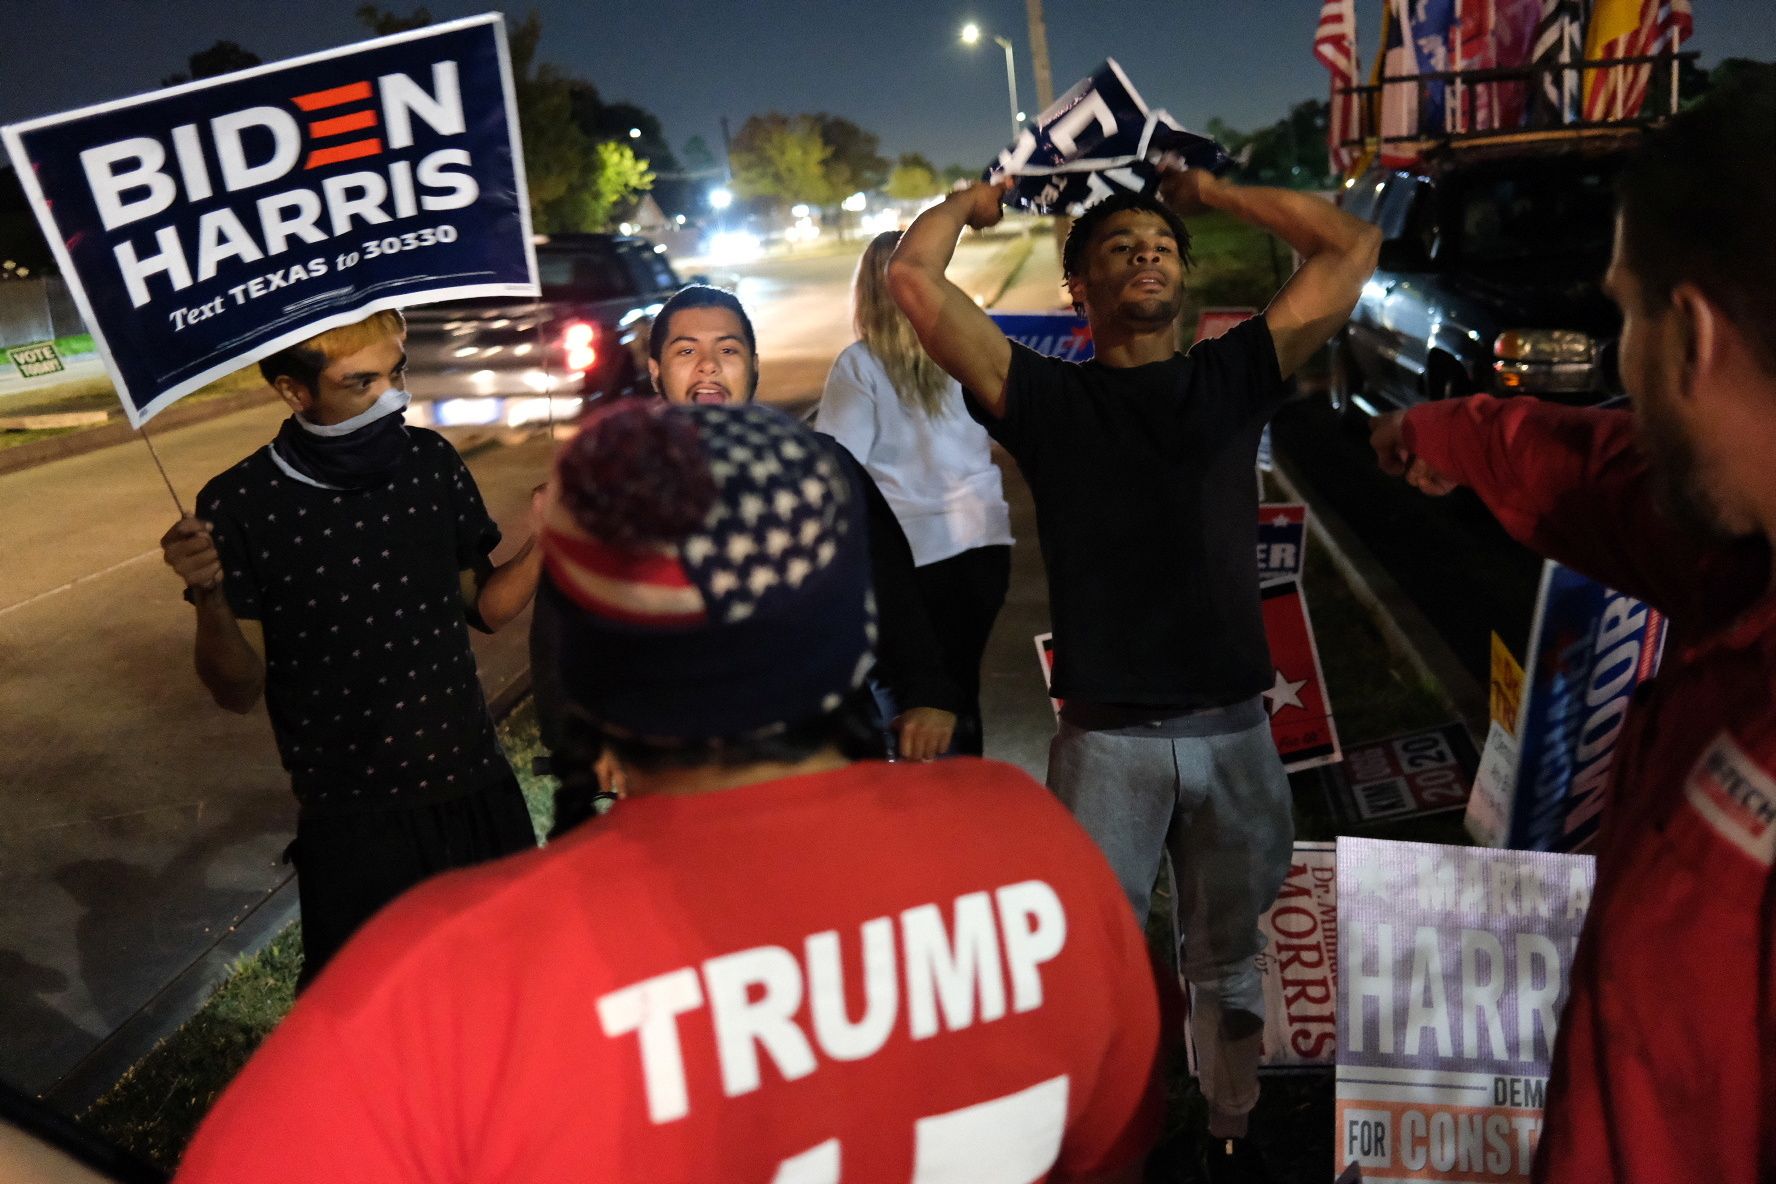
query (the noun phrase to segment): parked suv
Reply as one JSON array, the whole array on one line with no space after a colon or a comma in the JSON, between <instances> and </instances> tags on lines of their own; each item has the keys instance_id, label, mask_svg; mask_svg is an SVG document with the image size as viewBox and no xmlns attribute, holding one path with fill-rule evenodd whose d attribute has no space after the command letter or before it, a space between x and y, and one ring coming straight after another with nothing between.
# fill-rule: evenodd
<instances>
[{"instance_id":1,"label":"parked suv","mask_svg":"<svg viewBox=\"0 0 1776 1184\"><path fill-rule=\"evenodd\" d=\"M540 395L591 397L645 391L649 386L646 345L655 312L682 284L661 247L639 237L599 234L538 236L536 247L541 296L537 301L497 297L456 303L416 306L408 311L409 388L416 402L498 397L536 400ZM438 406L433 421L452 422L446 407ZM464 415L484 416L489 403L463 411Z\"/></svg>"},{"instance_id":2,"label":"parked suv","mask_svg":"<svg viewBox=\"0 0 1776 1184\"><path fill-rule=\"evenodd\" d=\"M1638 132L1613 129L1601 133L1557 132L1441 146L1409 169L1373 168L1340 195L1343 208L1378 225L1385 233L1378 268L1365 286L1347 327L1333 341L1330 386L1332 405L1343 412L1365 403L1372 410L1471 393L1531 394L1562 401L1592 403L1607 399L1617 385L1614 358L1621 317L1600 289L1613 234L1613 181Z\"/></svg>"}]
</instances>

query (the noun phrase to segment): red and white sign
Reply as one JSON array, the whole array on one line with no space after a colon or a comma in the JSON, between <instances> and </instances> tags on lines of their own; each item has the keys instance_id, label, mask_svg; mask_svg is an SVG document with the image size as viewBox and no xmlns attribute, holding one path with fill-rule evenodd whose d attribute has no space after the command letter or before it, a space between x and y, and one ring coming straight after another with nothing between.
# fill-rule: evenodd
<instances>
[{"instance_id":1,"label":"red and white sign","mask_svg":"<svg viewBox=\"0 0 1776 1184\"><path fill-rule=\"evenodd\" d=\"M1257 314L1257 308L1242 306L1204 308L1200 311L1193 343L1219 337L1233 327Z\"/></svg>"},{"instance_id":2,"label":"red and white sign","mask_svg":"<svg viewBox=\"0 0 1776 1184\"><path fill-rule=\"evenodd\" d=\"M1261 693L1271 720L1272 734L1287 771L1293 772L1339 761L1342 755L1304 595L1298 581L1285 580L1269 583L1260 588L1265 626L1274 670L1273 686Z\"/></svg>"},{"instance_id":3,"label":"red and white sign","mask_svg":"<svg viewBox=\"0 0 1776 1184\"><path fill-rule=\"evenodd\" d=\"M1052 632L1037 635L1034 640L1046 690L1052 686L1052 675L1054 656ZM1062 706L1062 701L1051 696L1050 701L1057 719Z\"/></svg>"},{"instance_id":4,"label":"red and white sign","mask_svg":"<svg viewBox=\"0 0 1776 1184\"><path fill-rule=\"evenodd\" d=\"M1296 841L1288 873L1276 899L1259 921L1267 946L1254 958L1262 980L1265 1008L1261 1068L1281 1071L1330 1066L1336 1061L1337 1007L1337 903L1335 843ZM1184 1025L1188 1071L1197 1074L1196 1052L1191 1026ZM1188 983L1181 983L1188 1001L1195 998ZM1174 927L1174 946L1180 938Z\"/></svg>"},{"instance_id":5,"label":"red and white sign","mask_svg":"<svg viewBox=\"0 0 1776 1184\"><path fill-rule=\"evenodd\" d=\"M1351 818L1359 824L1381 822L1462 809L1466 804L1477 762L1473 746L1462 724L1452 723L1430 731L1394 737L1349 749L1340 770Z\"/></svg>"},{"instance_id":6,"label":"red and white sign","mask_svg":"<svg viewBox=\"0 0 1776 1184\"><path fill-rule=\"evenodd\" d=\"M1278 579L1300 579L1304 568L1307 506L1301 503L1266 503L1259 506L1259 524L1256 556L1260 583Z\"/></svg>"}]
</instances>

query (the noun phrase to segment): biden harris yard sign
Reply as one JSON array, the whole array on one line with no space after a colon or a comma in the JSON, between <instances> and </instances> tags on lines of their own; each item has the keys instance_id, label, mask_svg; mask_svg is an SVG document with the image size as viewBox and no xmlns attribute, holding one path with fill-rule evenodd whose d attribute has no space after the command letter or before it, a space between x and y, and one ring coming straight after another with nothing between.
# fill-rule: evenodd
<instances>
[{"instance_id":1,"label":"biden harris yard sign","mask_svg":"<svg viewBox=\"0 0 1776 1184\"><path fill-rule=\"evenodd\" d=\"M180 397L280 348L384 308L486 295L535 296L535 264L508 54L501 17L483 15L7 127L5 143L132 423L138 425Z\"/></svg>"}]
</instances>

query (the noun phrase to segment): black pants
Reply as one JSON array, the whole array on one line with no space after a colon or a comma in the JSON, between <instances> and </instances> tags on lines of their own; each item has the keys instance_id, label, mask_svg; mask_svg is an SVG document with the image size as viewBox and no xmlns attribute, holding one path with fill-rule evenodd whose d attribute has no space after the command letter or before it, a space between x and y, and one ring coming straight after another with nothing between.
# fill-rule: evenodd
<instances>
[{"instance_id":1,"label":"black pants","mask_svg":"<svg viewBox=\"0 0 1776 1184\"><path fill-rule=\"evenodd\" d=\"M536 837L517 780L508 772L503 779L467 796L432 805L299 817L292 857L297 869L304 954L298 989L306 987L363 923L399 895L432 875L536 847Z\"/></svg>"},{"instance_id":2,"label":"black pants","mask_svg":"<svg viewBox=\"0 0 1776 1184\"><path fill-rule=\"evenodd\" d=\"M981 663L991 630L1008 592L1010 565L1010 546L998 545L972 549L950 558L917 568L915 574L922 599L943 652L946 671L962 695L962 705L950 752L977 756L983 753L980 695Z\"/></svg>"}]
</instances>

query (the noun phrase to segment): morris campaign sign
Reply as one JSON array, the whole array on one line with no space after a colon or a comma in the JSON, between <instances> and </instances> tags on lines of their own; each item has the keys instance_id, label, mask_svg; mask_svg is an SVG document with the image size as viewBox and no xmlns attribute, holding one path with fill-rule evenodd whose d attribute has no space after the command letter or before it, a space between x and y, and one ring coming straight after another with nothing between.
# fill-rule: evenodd
<instances>
[{"instance_id":1,"label":"morris campaign sign","mask_svg":"<svg viewBox=\"0 0 1776 1184\"><path fill-rule=\"evenodd\" d=\"M535 267L508 55L500 17L484 15L5 128L7 149L133 424L138 426L177 398L277 349L381 309L417 302L486 295L535 296Z\"/></svg>"},{"instance_id":2,"label":"morris campaign sign","mask_svg":"<svg viewBox=\"0 0 1776 1184\"><path fill-rule=\"evenodd\" d=\"M1472 848L1343 837L1337 842L1337 1058L1335 1170L1358 1163L1364 1180L1527 1182L1539 1134L1552 1052L1575 951L1594 885L1590 856Z\"/></svg>"},{"instance_id":3,"label":"morris campaign sign","mask_svg":"<svg viewBox=\"0 0 1776 1184\"><path fill-rule=\"evenodd\" d=\"M1254 959L1263 983L1265 1005L1261 1068L1276 1071L1322 1068L1334 1064L1336 1048L1337 912L1335 843L1296 841L1288 871L1276 899L1259 921L1267 943ZM1200 1075L1192 1025L1183 1026L1190 1072ZM1174 925L1173 939L1182 962L1181 938ZM1194 989L1185 982L1186 997L1194 1007Z\"/></svg>"}]
</instances>

